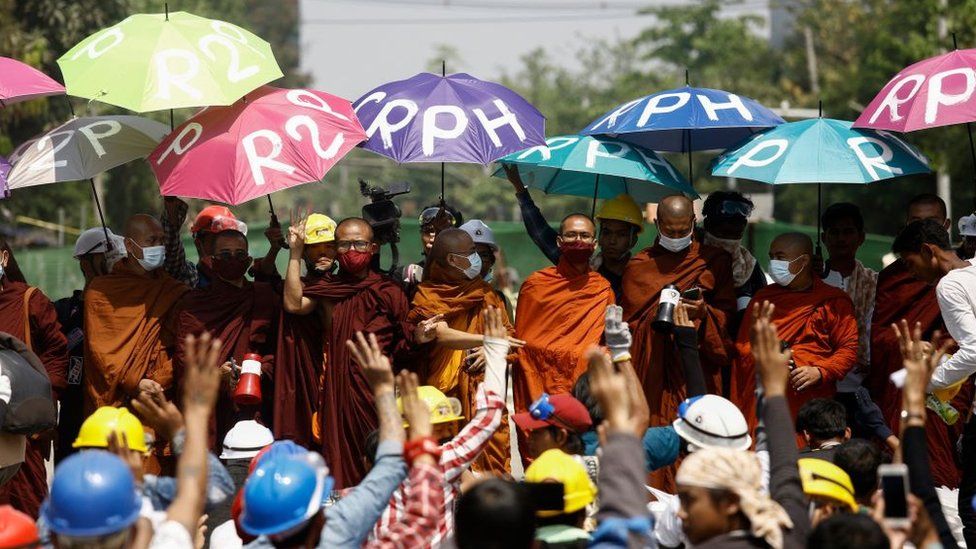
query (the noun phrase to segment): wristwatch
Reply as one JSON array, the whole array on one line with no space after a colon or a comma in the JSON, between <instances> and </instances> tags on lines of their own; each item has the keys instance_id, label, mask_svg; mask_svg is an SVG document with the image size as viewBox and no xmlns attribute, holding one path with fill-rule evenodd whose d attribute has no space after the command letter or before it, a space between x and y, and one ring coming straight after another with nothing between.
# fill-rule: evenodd
<instances>
[{"instance_id":1,"label":"wristwatch","mask_svg":"<svg viewBox=\"0 0 976 549\"><path fill-rule=\"evenodd\" d=\"M912 419L917 419L923 421L925 420L925 414L917 412L910 412L907 410L902 410L900 415L901 421L906 421Z\"/></svg>"}]
</instances>

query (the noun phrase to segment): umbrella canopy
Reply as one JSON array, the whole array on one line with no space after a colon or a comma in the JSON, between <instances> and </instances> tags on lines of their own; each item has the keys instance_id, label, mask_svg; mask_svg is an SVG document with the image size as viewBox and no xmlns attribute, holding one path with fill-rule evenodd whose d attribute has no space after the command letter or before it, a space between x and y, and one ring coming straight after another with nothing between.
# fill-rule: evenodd
<instances>
[{"instance_id":1,"label":"umbrella canopy","mask_svg":"<svg viewBox=\"0 0 976 549\"><path fill-rule=\"evenodd\" d=\"M362 146L366 149L399 162L469 162L485 165L508 154L545 143L544 116L521 96L506 87L462 73L440 76L429 73L421 73L411 78L382 85L364 95L354 103L356 112L366 131L368 139Z\"/></svg>"},{"instance_id":2,"label":"umbrella canopy","mask_svg":"<svg viewBox=\"0 0 976 549\"><path fill-rule=\"evenodd\" d=\"M895 75L880 91L854 123L856 127L908 132L928 128L976 121L976 101L971 101L976 90L976 48L953 51L912 64Z\"/></svg>"},{"instance_id":3,"label":"umbrella canopy","mask_svg":"<svg viewBox=\"0 0 976 549\"><path fill-rule=\"evenodd\" d=\"M823 118L817 118L779 125L727 151L713 161L712 175L742 178L773 184L812 183L831 183L864 184L897 177L931 172L928 161L916 148L888 132L852 128L852 122Z\"/></svg>"},{"instance_id":4,"label":"umbrella canopy","mask_svg":"<svg viewBox=\"0 0 976 549\"><path fill-rule=\"evenodd\" d=\"M7 181L11 190L45 184L88 179L111 168L148 155L169 131L167 126L149 119L135 116L119 115L75 118L20 145L10 156L12 167Z\"/></svg>"},{"instance_id":5,"label":"umbrella canopy","mask_svg":"<svg viewBox=\"0 0 976 549\"><path fill-rule=\"evenodd\" d=\"M580 134L610 136L654 151L683 152L723 149L767 128L784 123L783 119L754 100L721 90L686 86L645 96L623 104L604 114L586 127Z\"/></svg>"},{"instance_id":6,"label":"umbrella canopy","mask_svg":"<svg viewBox=\"0 0 976 549\"><path fill-rule=\"evenodd\" d=\"M46 96L64 94L66 88L42 72L20 61L6 57L0 57L0 106L7 105L18 102Z\"/></svg>"},{"instance_id":7,"label":"umbrella canopy","mask_svg":"<svg viewBox=\"0 0 976 549\"><path fill-rule=\"evenodd\" d=\"M159 182L162 194L206 199L235 205L292 186L321 180L333 165L365 138L365 132L357 119L349 101L320 91L301 89L287 90L264 85L231 106L206 108L178 127L153 151L148 160Z\"/></svg>"},{"instance_id":8,"label":"umbrella canopy","mask_svg":"<svg viewBox=\"0 0 976 549\"><path fill-rule=\"evenodd\" d=\"M617 140L573 135L548 138L545 146L538 146L498 159L499 164L517 166L522 181L526 186L541 189L546 193L601 198L612 198L625 193L639 202L657 202L665 196L681 193L693 198L699 197L690 184L665 160L652 151L629 145ZM497 177L506 177L500 167L493 175Z\"/></svg>"},{"instance_id":9,"label":"umbrella canopy","mask_svg":"<svg viewBox=\"0 0 976 549\"><path fill-rule=\"evenodd\" d=\"M257 87L283 76L268 43L242 28L222 21L207 19L183 12L167 14L141 14L131 16L82 40L58 60L69 94L105 102L139 112L211 105L228 105Z\"/></svg>"}]
</instances>

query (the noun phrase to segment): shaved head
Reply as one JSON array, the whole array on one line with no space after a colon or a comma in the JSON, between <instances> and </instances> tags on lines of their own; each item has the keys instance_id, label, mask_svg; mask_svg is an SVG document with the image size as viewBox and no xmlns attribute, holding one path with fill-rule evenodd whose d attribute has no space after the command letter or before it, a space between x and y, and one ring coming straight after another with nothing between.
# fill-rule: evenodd
<instances>
[{"instance_id":1,"label":"shaved head","mask_svg":"<svg viewBox=\"0 0 976 549\"><path fill-rule=\"evenodd\" d=\"M341 240L350 239L349 235L356 233L358 238L371 241L373 240L373 231L371 225L364 219L357 217L351 217L343 220L337 225L335 233L337 240Z\"/></svg>"},{"instance_id":2,"label":"shaved head","mask_svg":"<svg viewBox=\"0 0 976 549\"><path fill-rule=\"evenodd\" d=\"M591 234L595 234L596 226L593 220L587 215L579 213L575 213L567 216L563 219L560 225L560 233L565 232L570 227L575 227L582 228L585 224L585 230L589 231Z\"/></svg>"},{"instance_id":3,"label":"shaved head","mask_svg":"<svg viewBox=\"0 0 976 549\"><path fill-rule=\"evenodd\" d=\"M806 254L812 255L814 247L812 239L805 234L797 232L791 232L782 234L776 237L771 245L771 250L775 248L783 251L792 256L790 259Z\"/></svg>"},{"instance_id":4,"label":"shaved head","mask_svg":"<svg viewBox=\"0 0 976 549\"><path fill-rule=\"evenodd\" d=\"M163 229L159 220L151 215L145 214L136 214L129 218L124 225L124 236L133 241L141 247L153 246L162 244L163 236Z\"/></svg>"},{"instance_id":5,"label":"shaved head","mask_svg":"<svg viewBox=\"0 0 976 549\"><path fill-rule=\"evenodd\" d=\"M657 215L658 219L664 221L679 220L683 220L694 216L694 209L693 202L688 198L682 195L673 195L664 198L659 204L657 210Z\"/></svg>"}]
</instances>

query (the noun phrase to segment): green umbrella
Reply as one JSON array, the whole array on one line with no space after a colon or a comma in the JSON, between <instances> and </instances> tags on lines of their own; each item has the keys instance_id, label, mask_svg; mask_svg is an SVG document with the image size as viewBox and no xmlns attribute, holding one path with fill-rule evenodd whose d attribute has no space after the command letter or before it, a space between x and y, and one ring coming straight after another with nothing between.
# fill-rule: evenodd
<instances>
[{"instance_id":1,"label":"green umbrella","mask_svg":"<svg viewBox=\"0 0 976 549\"><path fill-rule=\"evenodd\" d=\"M613 139L574 135L547 138L547 146L538 146L508 155L498 160L499 164L516 166L525 186L543 190L546 194L555 194L592 197L595 203L597 198L613 198L622 194L629 194L635 201L656 203L666 196L680 193L698 199L698 194L671 164L652 151ZM498 168L493 176L506 178L503 168Z\"/></svg>"},{"instance_id":2,"label":"green umbrella","mask_svg":"<svg viewBox=\"0 0 976 549\"><path fill-rule=\"evenodd\" d=\"M82 40L58 60L65 82L68 94L120 106L136 112L215 105L229 105L254 89L283 76L269 44L248 31L226 22L199 17L185 12L163 14L140 14L131 16Z\"/></svg>"}]
</instances>

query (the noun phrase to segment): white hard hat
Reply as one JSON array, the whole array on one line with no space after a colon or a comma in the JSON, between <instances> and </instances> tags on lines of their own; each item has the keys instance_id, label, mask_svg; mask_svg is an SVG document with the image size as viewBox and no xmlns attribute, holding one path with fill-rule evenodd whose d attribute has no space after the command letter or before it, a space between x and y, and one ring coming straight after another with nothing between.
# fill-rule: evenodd
<instances>
[{"instance_id":1,"label":"white hard hat","mask_svg":"<svg viewBox=\"0 0 976 549\"><path fill-rule=\"evenodd\" d=\"M688 443L691 451L703 448L723 448L737 450L747 450L752 442L745 418L737 406L725 398L715 395L704 395L685 400L679 406L679 417L672 424L676 432Z\"/></svg>"},{"instance_id":2,"label":"white hard hat","mask_svg":"<svg viewBox=\"0 0 976 549\"><path fill-rule=\"evenodd\" d=\"M254 457L265 447L274 442L273 434L268 428L253 420L243 420L237 422L234 426L225 436L223 443L223 449L219 459L248 459Z\"/></svg>"},{"instance_id":3,"label":"white hard hat","mask_svg":"<svg viewBox=\"0 0 976 549\"><path fill-rule=\"evenodd\" d=\"M476 244L482 244L487 245L494 250L498 249L493 233L490 227L482 221L478 219L472 219L463 224L459 228L470 235Z\"/></svg>"},{"instance_id":4,"label":"white hard hat","mask_svg":"<svg viewBox=\"0 0 976 549\"><path fill-rule=\"evenodd\" d=\"M94 253L105 253L107 250L106 243L106 230L110 239L112 239L112 246L115 247L115 243L116 235L110 230L104 229L100 227L88 229L80 234L76 241L74 249L73 256L76 259L83 255Z\"/></svg>"},{"instance_id":5,"label":"white hard hat","mask_svg":"<svg viewBox=\"0 0 976 549\"><path fill-rule=\"evenodd\" d=\"M964 216L959 219L958 224L959 231L962 236L976 237L976 214Z\"/></svg>"}]
</instances>

